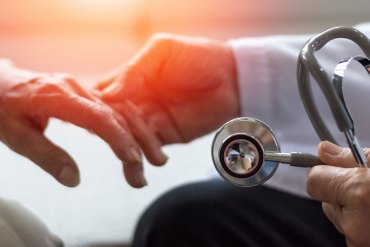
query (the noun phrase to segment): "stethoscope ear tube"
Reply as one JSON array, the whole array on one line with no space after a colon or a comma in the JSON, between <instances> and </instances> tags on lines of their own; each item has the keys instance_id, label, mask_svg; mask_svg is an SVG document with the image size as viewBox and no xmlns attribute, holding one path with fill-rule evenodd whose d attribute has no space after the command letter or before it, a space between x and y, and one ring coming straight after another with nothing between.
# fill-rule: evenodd
<instances>
[{"instance_id":1,"label":"stethoscope ear tube","mask_svg":"<svg viewBox=\"0 0 370 247\"><path fill-rule=\"evenodd\" d=\"M300 95L309 118L321 140L328 140L336 144L336 141L324 123L315 104L311 88L309 76L311 74L319 85L328 102L340 131L344 131L348 129L352 129L353 125L352 121L334 88L331 81L325 71L315 57L314 52L318 51L326 45L330 41L337 38L347 38L359 45L366 55L370 55L370 43L366 36L361 33L356 29L347 27L337 27L328 30L310 39L303 47L299 55L297 63L297 75L298 87Z\"/></svg>"},{"instance_id":2,"label":"stethoscope ear tube","mask_svg":"<svg viewBox=\"0 0 370 247\"><path fill-rule=\"evenodd\" d=\"M328 30L310 39L303 47L299 55L297 63L297 75L298 87L301 99L303 103L308 116L312 124L320 139L329 141L337 144L337 142L325 124L319 113L317 106L314 101L309 76L311 74L319 85L324 94L332 112L337 125L340 131L343 132L358 164L362 166L366 166L366 160L354 135L354 127L352 119L343 100L325 71L314 56L314 53L322 48L330 41L334 39L341 38L349 39L359 46L368 57L370 57L370 41L366 36L356 29L349 27L337 27Z\"/></svg>"}]
</instances>

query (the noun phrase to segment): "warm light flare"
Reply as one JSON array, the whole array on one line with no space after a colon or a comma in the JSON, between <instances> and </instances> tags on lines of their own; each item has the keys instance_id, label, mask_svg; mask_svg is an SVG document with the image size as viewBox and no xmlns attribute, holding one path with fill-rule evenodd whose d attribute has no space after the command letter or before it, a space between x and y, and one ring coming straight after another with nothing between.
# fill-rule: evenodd
<instances>
[{"instance_id":1,"label":"warm light flare","mask_svg":"<svg viewBox=\"0 0 370 247\"><path fill-rule=\"evenodd\" d=\"M102 12L109 12L113 11L114 12L117 10L123 10L131 8L138 4L141 1L129 0L65 0L60 2L68 8L78 9L82 11L101 13Z\"/></svg>"},{"instance_id":2,"label":"warm light flare","mask_svg":"<svg viewBox=\"0 0 370 247\"><path fill-rule=\"evenodd\" d=\"M61 9L62 9L68 14L74 14L74 16L78 16L78 19L88 18L96 20L102 19L101 20L107 19L112 20L126 20L133 17L132 15L136 12L140 4L140 1L130 0L64 0L59 3Z\"/></svg>"}]
</instances>

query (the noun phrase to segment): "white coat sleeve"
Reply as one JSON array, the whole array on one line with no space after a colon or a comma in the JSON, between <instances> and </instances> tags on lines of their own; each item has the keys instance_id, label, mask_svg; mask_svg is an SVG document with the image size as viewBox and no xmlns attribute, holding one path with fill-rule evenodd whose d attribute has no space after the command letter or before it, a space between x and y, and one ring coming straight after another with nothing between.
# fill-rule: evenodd
<instances>
[{"instance_id":1,"label":"white coat sleeve","mask_svg":"<svg viewBox=\"0 0 370 247\"><path fill-rule=\"evenodd\" d=\"M228 41L233 51L236 63L242 115L257 118L263 121L272 128L277 137L283 152L297 151L308 152L316 154L316 148L320 140L314 130L307 116L299 95L296 76L296 67L298 55L305 42L314 35L271 36L267 37L245 38ZM335 66L341 59L352 56L362 54L360 49L350 41L340 39L330 42L320 51L315 55L330 77ZM283 190L302 195L306 195L305 190L305 183L306 169L280 165L277 174L267 183ZM329 127L335 136L339 137L340 144L344 139L337 130L336 125L331 116L328 106L315 81L311 80L315 97ZM359 129L366 132L366 123L370 124L370 113L365 116L361 115L360 123L365 126ZM370 23L354 26L369 36L370 32ZM370 135L365 133L363 138L357 136L363 146L370 146ZM357 87L360 91L366 87L370 88L370 82L350 86ZM363 110L360 99L355 99L353 108Z\"/></svg>"}]
</instances>

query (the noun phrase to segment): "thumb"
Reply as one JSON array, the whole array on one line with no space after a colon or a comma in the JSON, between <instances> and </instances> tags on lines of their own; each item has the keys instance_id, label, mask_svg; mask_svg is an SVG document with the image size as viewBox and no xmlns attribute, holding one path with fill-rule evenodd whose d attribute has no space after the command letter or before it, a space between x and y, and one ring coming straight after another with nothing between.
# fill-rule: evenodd
<instances>
[{"instance_id":1,"label":"thumb","mask_svg":"<svg viewBox=\"0 0 370 247\"><path fill-rule=\"evenodd\" d=\"M1 132L3 133L2 140L6 145L14 151L28 158L48 173L65 186L74 187L79 184L79 171L74 161L67 152L54 144L44 136L41 131L22 121L12 118L14 119L8 119L7 123L2 126Z\"/></svg>"},{"instance_id":2,"label":"thumb","mask_svg":"<svg viewBox=\"0 0 370 247\"><path fill-rule=\"evenodd\" d=\"M155 80L162 63L163 63L163 59L166 54L167 45L165 45L159 37L154 37L136 54L122 71L120 75L116 77L118 78L102 91L102 98L106 100L121 100L136 94L141 90L145 83Z\"/></svg>"},{"instance_id":3,"label":"thumb","mask_svg":"<svg viewBox=\"0 0 370 247\"><path fill-rule=\"evenodd\" d=\"M127 70L120 76L119 76L117 80L113 82L107 87L102 91L101 96L103 100L114 101L120 101L135 94L139 92L144 83L143 77L139 68L132 68L134 69Z\"/></svg>"},{"instance_id":4,"label":"thumb","mask_svg":"<svg viewBox=\"0 0 370 247\"><path fill-rule=\"evenodd\" d=\"M357 166L357 164L351 151L349 148L344 148L336 145L328 141L324 141L319 144L318 149L318 155L320 159L321 160L325 163L329 165L340 167L348 168Z\"/></svg>"}]
</instances>

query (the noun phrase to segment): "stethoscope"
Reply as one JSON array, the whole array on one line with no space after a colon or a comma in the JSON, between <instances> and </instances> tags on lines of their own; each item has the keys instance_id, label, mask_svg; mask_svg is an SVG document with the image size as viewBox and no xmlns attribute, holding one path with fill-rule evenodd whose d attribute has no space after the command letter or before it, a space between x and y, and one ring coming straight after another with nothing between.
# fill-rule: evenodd
<instances>
[{"instance_id":1,"label":"stethoscope","mask_svg":"<svg viewBox=\"0 0 370 247\"><path fill-rule=\"evenodd\" d=\"M249 187L260 185L272 177L281 163L302 167L310 167L323 164L318 157L307 153L281 153L279 144L273 131L266 123L254 118L243 117L231 120L219 128L214 137L212 144L212 158L216 169L223 178L235 185ZM343 133L356 161L360 167L367 167L367 160L355 135L353 120L347 108L343 95L342 84L345 73L349 64L355 61L361 64L370 76L370 60L363 56L357 56L340 60L335 69L331 80L313 54L324 47L329 41L339 38L345 38L351 40L359 46L367 57L370 57L370 41L366 36L356 29L347 27L337 27L328 30L310 39L304 46L299 54L297 66L297 79L300 96L312 125L321 140L327 140L337 144L337 142L321 118L312 93L309 74L313 76L323 93L330 107L339 130Z\"/></svg>"}]
</instances>

